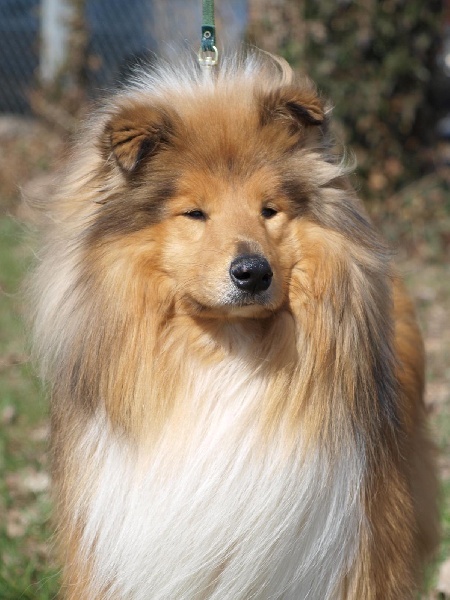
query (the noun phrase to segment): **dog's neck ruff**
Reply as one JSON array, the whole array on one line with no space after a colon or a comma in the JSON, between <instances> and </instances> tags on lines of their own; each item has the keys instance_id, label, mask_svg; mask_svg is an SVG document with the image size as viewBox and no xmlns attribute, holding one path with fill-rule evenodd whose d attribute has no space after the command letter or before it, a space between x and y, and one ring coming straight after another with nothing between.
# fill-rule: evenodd
<instances>
[{"instance_id":1,"label":"dog's neck ruff","mask_svg":"<svg viewBox=\"0 0 450 600\"><path fill-rule=\"evenodd\" d=\"M90 454L93 465L92 480L86 484L78 505L86 508L87 520L81 542L82 551L88 555L95 546L95 556L92 560L92 597L99 593L105 598L129 598L133 600L190 600L202 598L213 600L282 599L334 599L339 597L342 575L349 571L356 553L361 514L360 495L363 467L354 449L343 448L340 456L329 457L318 446L306 449L301 430L295 444L288 450L281 427L264 440L258 427L258 419L269 383L263 374L256 374L238 358L229 358L215 365L190 364L191 376L180 401L192 409L182 424L170 423L151 452L151 458L144 458L110 430L102 417L92 422L81 445L78 461L81 469L86 462L82 453Z\"/></svg>"}]
</instances>

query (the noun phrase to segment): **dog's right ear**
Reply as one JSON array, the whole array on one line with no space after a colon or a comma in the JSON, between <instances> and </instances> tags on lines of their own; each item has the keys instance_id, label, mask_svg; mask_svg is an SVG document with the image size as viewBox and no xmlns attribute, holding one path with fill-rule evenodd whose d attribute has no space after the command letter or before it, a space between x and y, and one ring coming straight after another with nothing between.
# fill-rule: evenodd
<instances>
[{"instance_id":1,"label":"dog's right ear","mask_svg":"<svg viewBox=\"0 0 450 600\"><path fill-rule=\"evenodd\" d=\"M164 109L142 104L130 103L112 114L105 127L102 144L103 150L106 157L113 156L120 169L126 174L133 174L142 162L155 154L163 143L168 141L171 129L171 121L168 114Z\"/></svg>"}]
</instances>

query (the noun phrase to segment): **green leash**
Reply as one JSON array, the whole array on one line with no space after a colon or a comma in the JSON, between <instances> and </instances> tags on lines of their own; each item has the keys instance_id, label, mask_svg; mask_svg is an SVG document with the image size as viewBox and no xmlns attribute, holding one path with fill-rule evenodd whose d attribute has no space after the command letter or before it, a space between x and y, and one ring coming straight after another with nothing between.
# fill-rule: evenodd
<instances>
[{"instance_id":1,"label":"green leash","mask_svg":"<svg viewBox=\"0 0 450 600\"><path fill-rule=\"evenodd\" d=\"M216 65L218 61L218 51L216 45L216 37L214 11L214 0L203 0L202 29L201 48L199 54L199 62L202 67L211 67Z\"/></svg>"}]
</instances>

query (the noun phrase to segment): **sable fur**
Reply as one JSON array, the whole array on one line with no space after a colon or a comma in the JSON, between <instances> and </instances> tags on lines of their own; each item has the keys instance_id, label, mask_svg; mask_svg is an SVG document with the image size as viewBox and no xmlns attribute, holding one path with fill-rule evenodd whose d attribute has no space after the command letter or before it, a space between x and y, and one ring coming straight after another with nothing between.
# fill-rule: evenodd
<instances>
[{"instance_id":1,"label":"sable fur","mask_svg":"<svg viewBox=\"0 0 450 600\"><path fill-rule=\"evenodd\" d=\"M347 170L330 149L327 127L329 110L310 82L296 79L283 61L255 53L229 60L207 75L189 59L187 68L164 65L152 73L143 73L92 117L44 209L47 220L42 258L32 280L35 344L44 377L52 388L52 443L55 498L63 571L63 595L69 599L297 599L411 600L420 583L422 566L436 544L435 481L431 447L424 428L422 343L411 303L391 266L389 252L370 223L347 179ZM265 256L274 274L270 288L252 299L234 289L228 272L233 259L245 253Z\"/></svg>"}]
</instances>

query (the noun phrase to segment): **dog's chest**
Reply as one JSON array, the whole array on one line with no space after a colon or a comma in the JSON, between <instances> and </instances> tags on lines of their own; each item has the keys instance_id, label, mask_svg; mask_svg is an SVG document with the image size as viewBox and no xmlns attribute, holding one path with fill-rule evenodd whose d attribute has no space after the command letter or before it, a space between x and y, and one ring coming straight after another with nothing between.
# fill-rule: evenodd
<instances>
[{"instance_id":1,"label":"dog's chest","mask_svg":"<svg viewBox=\"0 0 450 600\"><path fill-rule=\"evenodd\" d=\"M305 451L300 430L295 448L287 449L282 428L275 434L263 436L257 422L269 383L264 377L247 371L239 364L230 364L199 372L186 386L183 401L191 407L183 417L166 430L145 467L137 467L136 456L109 434L96 432L96 440L103 447L99 478L94 486L95 492L90 499L90 515L84 536L85 545L95 544L100 576L99 587L112 580L111 595L135 600L260 599L335 598L340 584L339 577L348 570L356 550L361 510L359 496L362 466L353 452L346 450L331 463L319 446Z\"/></svg>"}]
</instances>

